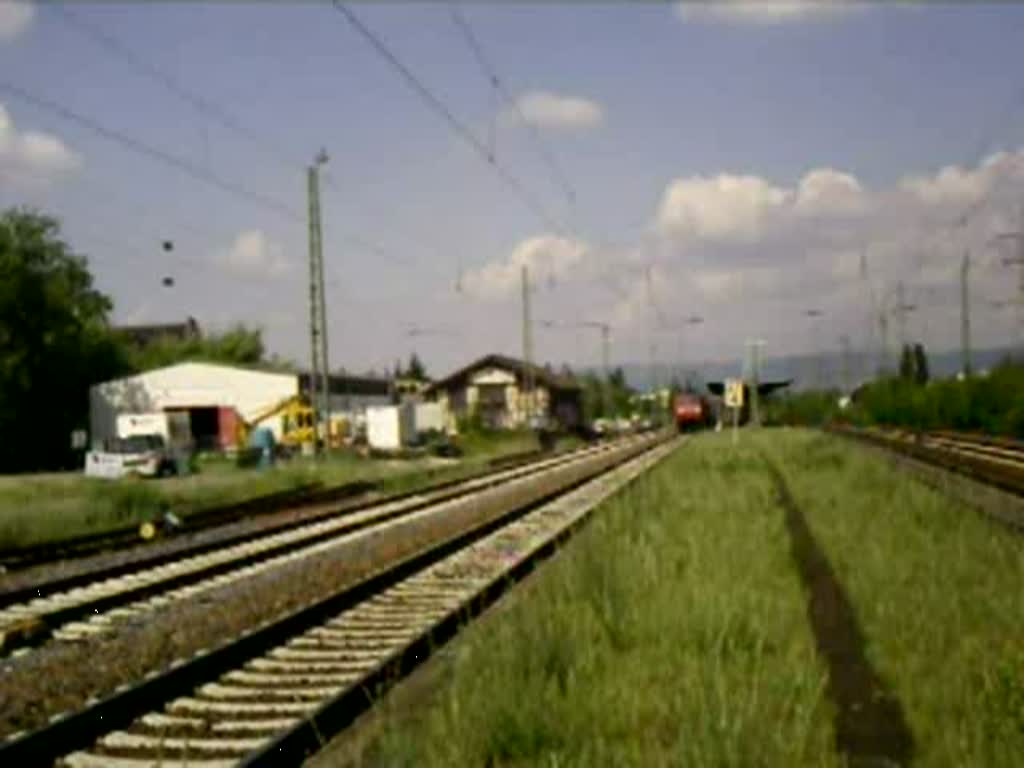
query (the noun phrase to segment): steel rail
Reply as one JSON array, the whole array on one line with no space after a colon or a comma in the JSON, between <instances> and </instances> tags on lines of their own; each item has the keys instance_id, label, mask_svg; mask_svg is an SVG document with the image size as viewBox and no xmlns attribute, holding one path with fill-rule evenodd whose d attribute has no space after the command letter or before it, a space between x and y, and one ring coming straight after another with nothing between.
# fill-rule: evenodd
<instances>
[{"instance_id":1,"label":"steel rail","mask_svg":"<svg viewBox=\"0 0 1024 768\"><path fill-rule=\"evenodd\" d=\"M160 565L142 568L37 597L28 602L9 605L0 611L0 646L7 650L38 644L54 636L64 640L75 640L109 631L118 622L161 607L169 601L194 598L198 593L289 563L297 558L314 556L360 532L395 524L415 513L477 492L575 462L585 461L589 456L611 450L607 444L462 481L441 489L416 492L397 500L370 505L359 511L319 520L197 554L188 554Z\"/></svg>"},{"instance_id":2,"label":"steel rail","mask_svg":"<svg viewBox=\"0 0 1024 768\"><path fill-rule=\"evenodd\" d=\"M597 505L670 453L680 442L649 438L621 446L562 473L560 483L520 502L513 499L494 517L387 566L360 582L238 636L215 649L198 653L81 709L55 716L47 725L0 742L0 763L7 765L59 764L79 768L157 765L220 768L229 765L292 765L372 703L372 693L418 662L456 631L462 617L472 614L578 526Z\"/></svg>"}]
</instances>

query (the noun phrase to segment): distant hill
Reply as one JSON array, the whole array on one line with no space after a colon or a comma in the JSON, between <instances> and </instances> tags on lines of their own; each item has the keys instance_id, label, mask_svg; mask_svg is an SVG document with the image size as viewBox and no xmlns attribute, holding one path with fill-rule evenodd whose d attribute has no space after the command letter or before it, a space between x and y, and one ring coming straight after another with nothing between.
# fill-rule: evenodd
<instances>
[{"instance_id":1,"label":"distant hill","mask_svg":"<svg viewBox=\"0 0 1024 768\"><path fill-rule=\"evenodd\" d=\"M768 357L762 364L761 379L766 380L793 379L793 390L820 388L819 379L828 387L841 388L844 382L843 361L841 355L833 353L820 356L798 356ZM628 383L634 388L644 390L652 388L653 383L664 387L677 375L678 369L674 364L660 363L653 368L647 363L628 363L622 365ZM702 388L705 381L713 381L740 375L743 371L742 362L739 358L725 361L707 361L696 364L687 362L686 368L689 379ZM927 354L932 377L944 378L956 375L960 370L961 358L959 349ZM847 364L849 385L854 386L874 376L877 360L873 355L867 361L862 353L851 352ZM979 371L990 368L1011 354L1020 357L1016 350L1008 347L973 350L972 357L975 370ZM898 357L893 350L889 364L894 371L898 364Z\"/></svg>"}]
</instances>

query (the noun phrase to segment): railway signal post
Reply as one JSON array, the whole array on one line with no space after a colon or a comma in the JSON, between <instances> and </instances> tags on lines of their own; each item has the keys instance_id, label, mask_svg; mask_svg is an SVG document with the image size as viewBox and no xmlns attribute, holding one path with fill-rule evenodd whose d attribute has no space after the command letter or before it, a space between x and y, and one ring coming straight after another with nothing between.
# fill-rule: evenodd
<instances>
[{"instance_id":1,"label":"railway signal post","mask_svg":"<svg viewBox=\"0 0 1024 768\"><path fill-rule=\"evenodd\" d=\"M738 441L738 428L739 412L743 405L744 396L742 379L727 379L725 382L724 395L724 402L726 406L732 410L733 424L733 445L736 445Z\"/></svg>"}]
</instances>

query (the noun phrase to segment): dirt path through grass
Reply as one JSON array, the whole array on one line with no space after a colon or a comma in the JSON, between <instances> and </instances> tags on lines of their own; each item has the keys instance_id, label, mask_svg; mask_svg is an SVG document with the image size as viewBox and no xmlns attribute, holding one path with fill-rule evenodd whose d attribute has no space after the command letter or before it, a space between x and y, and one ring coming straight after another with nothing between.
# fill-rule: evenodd
<instances>
[{"instance_id":1,"label":"dirt path through grass","mask_svg":"<svg viewBox=\"0 0 1024 768\"><path fill-rule=\"evenodd\" d=\"M618 498L597 511L592 522L524 586L528 592L491 621L471 626L455 641L441 684L428 702L418 700L416 711L389 720L385 701L382 735L357 756L348 750L320 756L316 765L449 766L782 766L842 764L833 747L832 708L826 693L826 670L816 654L799 578L792 565L785 525L766 466L752 447L731 448L728 436L707 435L693 441Z\"/></svg>"},{"instance_id":2,"label":"dirt path through grass","mask_svg":"<svg viewBox=\"0 0 1024 768\"><path fill-rule=\"evenodd\" d=\"M801 430L767 430L754 438L779 466L808 526L854 606L862 630L866 658L899 699L914 739L914 765L929 768L976 766L1017 768L1024 753L1024 644L1021 623L1024 611L1024 538L926 486L876 454L832 436Z\"/></svg>"},{"instance_id":3,"label":"dirt path through grass","mask_svg":"<svg viewBox=\"0 0 1024 768\"><path fill-rule=\"evenodd\" d=\"M837 749L849 757L852 765L869 765L874 760L885 760L902 765L910 760L913 749L913 740L900 703L879 677L864 653L864 639L853 606L810 530L803 513L793 498L784 478L770 459L765 458L774 477L780 501L784 509L794 560L808 593L807 612L819 653L829 668L829 692L836 706L835 725Z\"/></svg>"}]
</instances>

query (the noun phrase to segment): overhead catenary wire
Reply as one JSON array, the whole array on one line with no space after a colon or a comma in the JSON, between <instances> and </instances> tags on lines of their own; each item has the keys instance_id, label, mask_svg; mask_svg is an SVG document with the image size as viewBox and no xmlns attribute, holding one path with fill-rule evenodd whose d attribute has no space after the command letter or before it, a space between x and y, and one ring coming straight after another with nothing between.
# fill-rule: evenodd
<instances>
[{"instance_id":1,"label":"overhead catenary wire","mask_svg":"<svg viewBox=\"0 0 1024 768\"><path fill-rule=\"evenodd\" d=\"M428 88L406 64L402 62L377 34L370 29L351 9L338 0L332 0L332 5L384 60L388 62L424 103L447 123L451 131L490 165L501 180L516 193L519 198L545 225L556 233L564 235L566 230L529 191L522 182L497 160L482 141L471 131L433 91Z\"/></svg>"},{"instance_id":2,"label":"overhead catenary wire","mask_svg":"<svg viewBox=\"0 0 1024 768\"><path fill-rule=\"evenodd\" d=\"M280 163L294 169L302 170L305 166L299 160L250 129L243 122L236 119L221 107L195 92L185 87L171 75L135 54L132 50L109 33L92 24L62 4L53 4L53 8L62 15L65 21L112 54L128 62L148 78L160 84L203 115L231 131L244 137L273 157Z\"/></svg>"},{"instance_id":3,"label":"overhead catenary wire","mask_svg":"<svg viewBox=\"0 0 1024 768\"><path fill-rule=\"evenodd\" d=\"M462 34L483 72L494 90L515 112L519 121L527 130L538 154L548 169L556 185L560 187L571 206L575 204L576 192L547 147L536 125L527 119L523 112L518 100L511 93L485 54L481 45L468 21L458 6L452 6L451 13L453 21Z\"/></svg>"},{"instance_id":4,"label":"overhead catenary wire","mask_svg":"<svg viewBox=\"0 0 1024 768\"><path fill-rule=\"evenodd\" d=\"M146 77L162 86L176 97L189 105L205 118L246 139L281 165L297 172L305 173L305 164L296 157L251 129L246 124L204 96L186 87L174 77L136 54L126 45L108 32L87 21L80 15L61 5L54 6L68 23L113 55L130 64ZM410 260L396 256L390 251L362 236L342 234L342 239L350 244L381 257L406 265L411 264ZM341 189L329 176L324 176L324 183L337 191Z\"/></svg>"},{"instance_id":5,"label":"overhead catenary wire","mask_svg":"<svg viewBox=\"0 0 1024 768\"><path fill-rule=\"evenodd\" d=\"M104 138L136 153L170 166L191 177L239 198L243 198L256 203L286 218L302 223L306 220L302 213L282 201L261 193L250 190L239 184L226 180L207 170L196 166L192 162L146 143L125 133L108 127L87 116L51 100L35 95L12 83L0 79L0 89L24 102L57 115L68 121L85 127Z\"/></svg>"}]
</instances>

